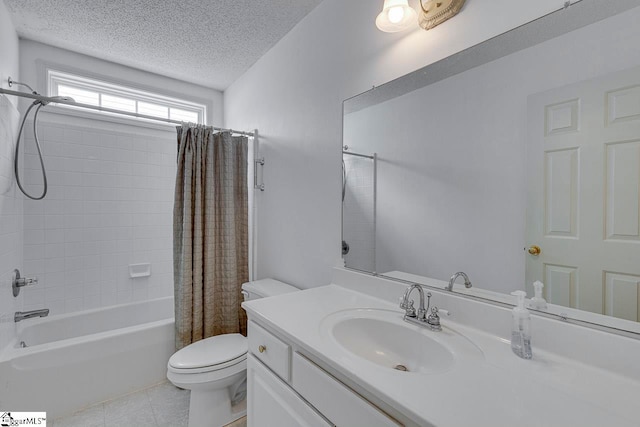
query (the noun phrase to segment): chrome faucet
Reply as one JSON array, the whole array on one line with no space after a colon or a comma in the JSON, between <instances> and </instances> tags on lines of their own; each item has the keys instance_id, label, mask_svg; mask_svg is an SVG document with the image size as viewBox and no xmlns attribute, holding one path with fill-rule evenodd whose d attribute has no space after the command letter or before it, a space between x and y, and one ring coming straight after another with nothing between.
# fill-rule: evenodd
<instances>
[{"instance_id":1,"label":"chrome faucet","mask_svg":"<svg viewBox=\"0 0 640 427\"><path fill-rule=\"evenodd\" d=\"M447 288L446 286L446 290L451 291L452 291L453 285L456 279L461 276L463 277L465 281L464 283L466 288L470 288L472 287L472 283L470 281L468 276L463 272L457 272L450 278Z\"/></svg>"},{"instance_id":2,"label":"chrome faucet","mask_svg":"<svg viewBox=\"0 0 640 427\"><path fill-rule=\"evenodd\" d=\"M427 311L429 310L431 294L430 292L426 292L427 304L425 309L425 293L420 284L412 284L405 292L403 297L401 298L400 307L405 310L405 314L402 320L422 326L427 326L434 331L441 331L442 329L437 307L433 307L431 314L427 317ZM416 311L414 307L414 301L409 298L411 293L415 289L417 289L420 295L419 309Z\"/></svg>"},{"instance_id":3,"label":"chrome faucet","mask_svg":"<svg viewBox=\"0 0 640 427\"><path fill-rule=\"evenodd\" d=\"M41 310L36 310L24 312L16 312L14 316L14 321L17 322L27 319L35 317L44 317L48 316L50 310L48 309L39 309Z\"/></svg>"}]
</instances>

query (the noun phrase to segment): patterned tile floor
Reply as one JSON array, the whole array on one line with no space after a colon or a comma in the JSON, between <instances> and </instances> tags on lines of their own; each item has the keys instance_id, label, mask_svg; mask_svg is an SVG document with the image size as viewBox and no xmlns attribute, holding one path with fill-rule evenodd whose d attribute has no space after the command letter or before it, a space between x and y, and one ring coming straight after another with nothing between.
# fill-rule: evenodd
<instances>
[{"instance_id":1,"label":"patterned tile floor","mask_svg":"<svg viewBox=\"0 0 640 427\"><path fill-rule=\"evenodd\" d=\"M124 426L149 427L188 427L189 399L189 391L180 389L167 382L165 382L153 387L89 407L70 416L64 417L47 423L48 426L63 427L101 427ZM229 425L235 427L246 427L246 419L242 419Z\"/></svg>"}]
</instances>

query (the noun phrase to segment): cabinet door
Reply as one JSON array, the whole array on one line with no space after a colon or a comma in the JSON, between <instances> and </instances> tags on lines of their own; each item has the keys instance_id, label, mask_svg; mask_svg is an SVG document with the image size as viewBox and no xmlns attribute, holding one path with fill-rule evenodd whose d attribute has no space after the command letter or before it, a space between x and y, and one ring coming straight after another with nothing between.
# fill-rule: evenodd
<instances>
[{"instance_id":1,"label":"cabinet door","mask_svg":"<svg viewBox=\"0 0 640 427\"><path fill-rule=\"evenodd\" d=\"M292 389L284 383L258 361L253 355L249 354L247 359L248 391L247 405L248 427L327 427L331 425L310 406L294 393Z\"/></svg>"},{"instance_id":2,"label":"cabinet door","mask_svg":"<svg viewBox=\"0 0 640 427\"><path fill-rule=\"evenodd\" d=\"M334 424L341 427L398 427L402 425L392 419L380 410L299 353L295 352L293 358L293 388L308 402L312 405Z\"/></svg>"}]
</instances>

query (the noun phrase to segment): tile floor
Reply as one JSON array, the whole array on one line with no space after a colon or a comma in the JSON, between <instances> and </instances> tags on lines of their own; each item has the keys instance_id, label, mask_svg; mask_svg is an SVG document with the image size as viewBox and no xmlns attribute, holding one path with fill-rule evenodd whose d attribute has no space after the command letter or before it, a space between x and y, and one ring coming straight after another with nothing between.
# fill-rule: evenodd
<instances>
[{"instance_id":1,"label":"tile floor","mask_svg":"<svg viewBox=\"0 0 640 427\"><path fill-rule=\"evenodd\" d=\"M70 416L54 420L53 427L109 427L113 426L168 427L187 427L188 423L189 391L179 389L169 383L165 382L150 388L92 406Z\"/></svg>"}]
</instances>

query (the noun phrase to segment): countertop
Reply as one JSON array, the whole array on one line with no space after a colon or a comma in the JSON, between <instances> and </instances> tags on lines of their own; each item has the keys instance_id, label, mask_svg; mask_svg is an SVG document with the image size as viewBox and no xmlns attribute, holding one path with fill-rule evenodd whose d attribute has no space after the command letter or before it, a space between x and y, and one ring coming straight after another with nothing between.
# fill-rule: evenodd
<instances>
[{"instance_id":1,"label":"countertop","mask_svg":"<svg viewBox=\"0 0 640 427\"><path fill-rule=\"evenodd\" d=\"M397 306L386 301L335 285L330 285L279 296L242 303L251 319L257 321L289 341L335 376L346 382L374 403L391 407L418 425L453 426L617 426L640 426L640 418L637 409L637 399L640 394L640 383L616 374L536 349L534 336L532 342L534 356L532 360L523 360L512 354L508 341L454 321L455 316L441 319L443 327L450 332L454 331L467 338L481 350L481 357L457 362L453 368L445 372L433 373L407 373L379 367L350 353L327 338L328 334L320 326L327 317L341 310L362 309L393 310L401 319L403 312ZM407 327L423 330L425 334L439 334L407 323Z\"/></svg>"}]
</instances>

